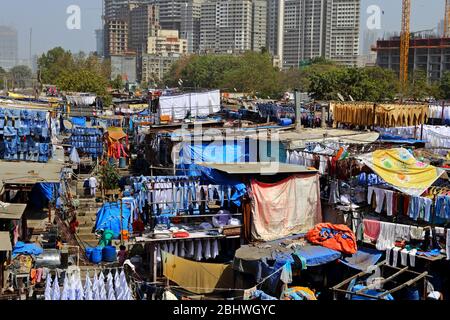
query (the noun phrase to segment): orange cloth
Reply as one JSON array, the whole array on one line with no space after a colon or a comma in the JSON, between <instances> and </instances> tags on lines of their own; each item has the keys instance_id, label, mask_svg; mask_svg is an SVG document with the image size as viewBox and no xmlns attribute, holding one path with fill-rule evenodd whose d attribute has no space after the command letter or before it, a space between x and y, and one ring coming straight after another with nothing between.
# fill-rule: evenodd
<instances>
[{"instance_id":1,"label":"orange cloth","mask_svg":"<svg viewBox=\"0 0 450 320\"><path fill-rule=\"evenodd\" d=\"M353 232L345 225L336 225L329 223L320 223L307 233L306 238L311 243L339 251L345 254L352 254L356 253L357 249L357 243L356 238Z\"/></svg>"},{"instance_id":2,"label":"orange cloth","mask_svg":"<svg viewBox=\"0 0 450 320\"><path fill-rule=\"evenodd\" d=\"M121 139L126 137L127 136L122 129L123 128L117 127L109 127L108 130L108 136L112 139L117 141Z\"/></svg>"}]
</instances>

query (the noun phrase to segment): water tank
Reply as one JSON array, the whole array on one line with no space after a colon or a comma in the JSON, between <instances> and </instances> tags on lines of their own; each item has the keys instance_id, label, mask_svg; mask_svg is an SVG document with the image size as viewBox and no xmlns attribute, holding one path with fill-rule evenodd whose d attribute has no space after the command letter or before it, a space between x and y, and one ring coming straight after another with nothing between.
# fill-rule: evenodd
<instances>
[{"instance_id":1,"label":"water tank","mask_svg":"<svg viewBox=\"0 0 450 320\"><path fill-rule=\"evenodd\" d=\"M91 262L97 264L101 262L102 260L102 252L103 248L101 247L97 247L93 249L91 256Z\"/></svg>"},{"instance_id":2,"label":"water tank","mask_svg":"<svg viewBox=\"0 0 450 320\"><path fill-rule=\"evenodd\" d=\"M102 251L102 260L106 262L112 262L116 261L116 257L117 255L116 251L116 247L112 246L105 246Z\"/></svg>"}]
</instances>

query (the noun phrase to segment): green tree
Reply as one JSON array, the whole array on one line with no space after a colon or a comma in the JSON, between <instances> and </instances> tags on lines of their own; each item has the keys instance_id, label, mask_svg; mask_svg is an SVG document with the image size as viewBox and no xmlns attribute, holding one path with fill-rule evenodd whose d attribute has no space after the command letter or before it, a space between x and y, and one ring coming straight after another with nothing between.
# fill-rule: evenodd
<instances>
[{"instance_id":1,"label":"green tree","mask_svg":"<svg viewBox=\"0 0 450 320\"><path fill-rule=\"evenodd\" d=\"M324 72L313 72L309 77L310 84L309 91L314 99L321 100L334 100L338 98L338 92L347 99L350 99L350 95L355 101L371 101L380 102L386 100L393 100L398 90L398 82L395 74L391 71L376 67L368 68L355 68L337 67Z\"/></svg>"},{"instance_id":2,"label":"green tree","mask_svg":"<svg viewBox=\"0 0 450 320\"><path fill-rule=\"evenodd\" d=\"M85 69L74 71L63 71L57 79L56 83L59 89L64 91L85 92L91 92L96 94L103 99L106 105L110 104L111 99L109 94L107 93L108 81L100 75Z\"/></svg>"},{"instance_id":3,"label":"green tree","mask_svg":"<svg viewBox=\"0 0 450 320\"><path fill-rule=\"evenodd\" d=\"M279 71L273 66L271 56L266 53L246 52L240 59L238 67L224 72L221 87L228 88L235 88L239 91L253 94L263 98L269 96L274 97L280 95L282 90L279 79Z\"/></svg>"},{"instance_id":4,"label":"green tree","mask_svg":"<svg viewBox=\"0 0 450 320\"><path fill-rule=\"evenodd\" d=\"M121 76L120 75L116 75L118 76L113 80L112 80L110 84L111 84L112 88L115 89L119 90L124 88L124 83Z\"/></svg>"},{"instance_id":5,"label":"green tree","mask_svg":"<svg viewBox=\"0 0 450 320\"><path fill-rule=\"evenodd\" d=\"M6 73L6 72L1 66L0 69L0 89L4 89L4 80Z\"/></svg>"},{"instance_id":6,"label":"green tree","mask_svg":"<svg viewBox=\"0 0 450 320\"><path fill-rule=\"evenodd\" d=\"M72 53L69 51L67 51L60 47L55 48L50 50L46 53L41 56L38 60L38 65L40 72L41 77L41 81L45 84L55 84L58 78L62 72L67 71L65 72L74 70L76 65Z\"/></svg>"},{"instance_id":7,"label":"green tree","mask_svg":"<svg viewBox=\"0 0 450 320\"><path fill-rule=\"evenodd\" d=\"M443 75L440 82L439 86L440 92L440 97L444 99L450 99L450 71L446 71Z\"/></svg>"},{"instance_id":8,"label":"green tree","mask_svg":"<svg viewBox=\"0 0 450 320\"><path fill-rule=\"evenodd\" d=\"M14 87L18 86L22 88L26 87L26 80L30 80L32 76L32 72L30 68L27 66L23 65L19 65L12 68L9 73L13 81L13 85Z\"/></svg>"},{"instance_id":9,"label":"green tree","mask_svg":"<svg viewBox=\"0 0 450 320\"><path fill-rule=\"evenodd\" d=\"M422 100L426 98L430 95L430 87L427 80L427 75L425 70L414 70L410 79L410 80L408 88L408 96L413 99L416 100Z\"/></svg>"}]
</instances>

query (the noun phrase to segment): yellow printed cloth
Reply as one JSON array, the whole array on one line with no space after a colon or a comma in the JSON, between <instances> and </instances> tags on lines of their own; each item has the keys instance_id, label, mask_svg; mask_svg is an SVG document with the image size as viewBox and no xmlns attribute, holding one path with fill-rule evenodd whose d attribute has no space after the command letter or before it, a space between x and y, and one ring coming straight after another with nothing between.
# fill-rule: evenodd
<instances>
[{"instance_id":1,"label":"yellow printed cloth","mask_svg":"<svg viewBox=\"0 0 450 320\"><path fill-rule=\"evenodd\" d=\"M108 131L108 134L111 139L117 141L121 139L126 137L127 136L122 129L123 128L117 127L109 127L107 131Z\"/></svg>"},{"instance_id":2,"label":"yellow printed cloth","mask_svg":"<svg viewBox=\"0 0 450 320\"><path fill-rule=\"evenodd\" d=\"M409 151L403 148L393 148L395 149L378 150L372 153L360 156L360 160L362 161L386 182L403 193L415 196L419 196L429 188L445 171L417 160Z\"/></svg>"},{"instance_id":3,"label":"yellow printed cloth","mask_svg":"<svg viewBox=\"0 0 450 320\"><path fill-rule=\"evenodd\" d=\"M161 251L163 270L163 275L170 280L174 282L184 289L197 294L202 294L214 292L216 288L233 288L234 286L232 269L230 265L221 264L203 263L193 261L181 258L163 251Z\"/></svg>"}]
</instances>

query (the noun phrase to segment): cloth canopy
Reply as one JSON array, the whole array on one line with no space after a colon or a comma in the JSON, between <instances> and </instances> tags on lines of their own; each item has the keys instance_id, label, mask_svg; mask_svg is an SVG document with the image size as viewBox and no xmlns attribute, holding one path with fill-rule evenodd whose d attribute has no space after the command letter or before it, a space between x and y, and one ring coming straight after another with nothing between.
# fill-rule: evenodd
<instances>
[{"instance_id":1,"label":"cloth canopy","mask_svg":"<svg viewBox=\"0 0 450 320\"><path fill-rule=\"evenodd\" d=\"M384 180L398 190L406 194L413 196L419 196L429 188L444 172L444 170L424 163L415 159L409 151L403 148L394 148L396 149L379 150L357 157Z\"/></svg>"},{"instance_id":2,"label":"cloth canopy","mask_svg":"<svg viewBox=\"0 0 450 320\"><path fill-rule=\"evenodd\" d=\"M121 129L123 128L117 127L109 127L107 130L108 134L110 138L117 141L118 140L125 138L128 135Z\"/></svg>"},{"instance_id":3,"label":"cloth canopy","mask_svg":"<svg viewBox=\"0 0 450 320\"><path fill-rule=\"evenodd\" d=\"M220 90L214 90L212 91L193 93L188 93L180 95L165 96L161 96L159 100L161 115L173 117L173 119L180 120L184 119L189 113L193 116L203 117L220 111Z\"/></svg>"},{"instance_id":4,"label":"cloth canopy","mask_svg":"<svg viewBox=\"0 0 450 320\"><path fill-rule=\"evenodd\" d=\"M259 182L254 179L251 182L251 188L254 201L252 201L252 239L262 241L270 241L298 233L306 232L322 221L321 205L320 200L320 186L318 174L306 174L302 175L295 175L279 182L270 184Z\"/></svg>"}]
</instances>

